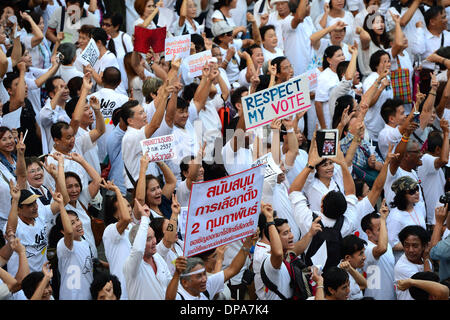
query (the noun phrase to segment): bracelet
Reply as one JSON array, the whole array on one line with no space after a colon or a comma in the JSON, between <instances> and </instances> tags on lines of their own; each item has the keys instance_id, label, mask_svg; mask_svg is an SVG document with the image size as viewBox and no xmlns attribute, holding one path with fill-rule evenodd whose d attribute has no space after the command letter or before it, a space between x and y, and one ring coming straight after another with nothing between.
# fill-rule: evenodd
<instances>
[{"instance_id":1,"label":"bracelet","mask_svg":"<svg viewBox=\"0 0 450 320\"><path fill-rule=\"evenodd\" d=\"M316 289L320 289L320 288L324 289L324 288L323 284L322 286L317 286Z\"/></svg>"},{"instance_id":2,"label":"bracelet","mask_svg":"<svg viewBox=\"0 0 450 320\"><path fill-rule=\"evenodd\" d=\"M267 222L266 225L268 227L272 225L275 226L275 222L273 221L269 222Z\"/></svg>"},{"instance_id":3,"label":"bracelet","mask_svg":"<svg viewBox=\"0 0 450 320\"><path fill-rule=\"evenodd\" d=\"M407 143L409 140L409 135L407 138L404 134L401 139L401 141Z\"/></svg>"},{"instance_id":4,"label":"bracelet","mask_svg":"<svg viewBox=\"0 0 450 320\"><path fill-rule=\"evenodd\" d=\"M428 93L434 96L436 96L436 93L434 92L429 91L431 92Z\"/></svg>"},{"instance_id":5,"label":"bracelet","mask_svg":"<svg viewBox=\"0 0 450 320\"><path fill-rule=\"evenodd\" d=\"M288 133L294 133L294 129L293 128L291 128L285 131Z\"/></svg>"}]
</instances>

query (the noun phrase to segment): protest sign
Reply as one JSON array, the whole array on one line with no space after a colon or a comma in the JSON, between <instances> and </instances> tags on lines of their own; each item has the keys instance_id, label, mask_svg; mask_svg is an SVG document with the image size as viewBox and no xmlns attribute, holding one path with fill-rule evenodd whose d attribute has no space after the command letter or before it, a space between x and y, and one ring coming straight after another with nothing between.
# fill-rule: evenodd
<instances>
[{"instance_id":1,"label":"protest sign","mask_svg":"<svg viewBox=\"0 0 450 320\"><path fill-rule=\"evenodd\" d=\"M100 54L99 50L94 40L91 38L88 44L81 54L80 57L82 61L82 64L86 66L88 63L92 66L94 66L98 59L100 55Z\"/></svg>"},{"instance_id":2,"label":"protest sign","mask_svg":"<svg viewBox=\"0 0 450 320\"><path fill-rule=\"evenodd\" d=\"M20 118L22 110L22 106L14 111L3 115L2 124L4 126L8 127L10 130L20 128Z\"/></svg>"},{"instance_id":3,"label":"protest sign","mask_svg":"<svg viewBox=\"0 0 450 320\"><path fill-rule=\"evenodd\" d=\"M258 166L230 176L206 182L194 183L192 187L188 210L184 243L184 256L189 257L204 251L218 247L252 235L256 232L260 208L260 202L262 194L264 165Z\"/></svg>"},{"instance_id":4,"label":"protest sign","mask_svg":"<svg viewBox=\"0 0 450 320\"><path fill-rule=\"evenodd\" d=\"M277 175L283 173L279 166L277 165L273 159L271 152L270 152L266 154L257 159L252 165L252 167L255 167L261 165L266 165L266 168L264 172L264 179L266 179L274 175Z\"/></svg>"},{"instance_id":5,"label":"protest sign","mask_svg":"<svg viewBox=\"0 0 450 320\"><path fill-rule=\"evenodd\" d=\"M149 52L150 46L155 53L163 52L165 43L166 33L166 27L154 29L148 29L136 26L135 28L134 47L134 51L140 52L146 54Z\"/></svg>"},{"instance_id":6,"label":"protest sign","mask_svg":"<svg viewBox=\"0 0 450 320\"><path fill-rule=\"evenodd\" d=\"M183 241L185 237L186 223L187 219L188 207L181 207L180 215L178 216L177 231L181 234Z\"/></svg>"},{"instance_id":7,"label":"protest sign","mask_svg":"<svg viewBox=\"0 0 450 320\"><path fill-rule=\"evenodd\" d=\"M183 35L175 37L170 38L166 38L165 43L165 61L170 61L176 58L184 58L190 56L191 38L188 33L187 35Z\"/></svg>"},{"instance_id":8,"label":"protest sign","mask_svg":"<svg viewBox=\"0 0 450 320\"><path fill-rule=\"evenodd\" d=\"M201 75L202 73L203 66L205 65L208 60L212 58L211 50L207 50L202 52L192 55L185 59L185 63L187 64L188 72L189 77L193 78Z\"/></svg>"},{"instance_id":9,"label":"protest sign","mask_svg":"<svg viewBox=\"0 0 450 320\"><path fill-rule=\"evenodd\" d=\"M151 162L163 161L170 160L175 158L175 150L173 145L174 141L174 134L170 135L162 136L147 139L140 141L141 146L143 154L148 154Z\"/></svg>"},{"instance_id":10,"label":"protest sign","mask_svg":"<svg viewBox=\"0 0 450 320\"><path fill-rule=\"evenodd\" d=\"M316 69L311 69L313 70L308 70L307 72L302 75L304 75L306 76L309 82L309 90L311 91L315 91L317 87L318 74L321 73Z\"/></svg>"},{"instance_id":11,"label":"protest sign","mask_svg":"<svg viewBox=\"0 0 450 320\"><path fill-rule=\"evenodd\" d=\"M251 129L271 123L272 120L276 118L280 119L293 114L309 109L311 105L310 101L308 79L304 74L272 87L252 94L242 98L246 129Z\"/></svg>"}]
</instances>

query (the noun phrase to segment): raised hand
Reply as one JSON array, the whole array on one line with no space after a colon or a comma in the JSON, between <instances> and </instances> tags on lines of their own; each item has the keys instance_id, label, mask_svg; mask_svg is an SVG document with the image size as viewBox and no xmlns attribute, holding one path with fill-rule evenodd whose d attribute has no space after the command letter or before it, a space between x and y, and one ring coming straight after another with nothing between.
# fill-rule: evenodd
<instances>
[{"instance_id":1,"label":"raised hand","mask_svg":"<svg viewBox=\"0 0 450 320\"><path fill-rule=\"evenodd\" d=\"M44 277L46 277L48 279L52 279L53 275L53 271L52 271L50 262L48 261L46 261L43 266L42 269L43 274L44 272Z\"/></svg>"},{"instance_id":2,"label":"raised hand","mask_svg":"<svg viewBox=\"0 0 450 320\"><path fill-rule=\"evenodd\" d=\"M178 272L178 274L182 274L186 268L187 266L187 261L186 257L182 256L180 256L175 260L175 264L176 272Z\"/></svg>"},{"instance_id":3,"label":"raised hand","mask_svg":"<svg viewBox=\"0 0 450 320\"><path fill-rule=\"evenodd\" d=\"M86 160L79 154L75 152L73 152L67 157L70 159L79 163L83 162L84 161Z\"/></svg>"},{"instance_id":4,"label":"raised hand","mask_svg":"<svg viewBox=\"0 0 450 320\"><path fill-rule=\"evenodd\" d=\"M289 130L293 128L294 126L294 119L289 116L290 117L283 118L281 121L283 125L284 125L287 130Z\"/></svg>"},{"instance_id":5,"label":"raised hand","mask_svg":"<svg viewBox=\"0 0 450 320\"><path fill-rule=\"evenodd\" d=\"M404 291L408 289L412 286L411 279L402 279L397 281L397 288L402 291Z\"/></svg>"},{"instance_id":6,"label":"raised hand","mask_svg":"<svg viewBox=\"0 0 450 320\"><path fill-rule=\"evenodd\" d=\"M384 198L381 205L379 212L381 218L385 220L386 220L390 212L389 208L386 203L386 199Z\"/></svg>"},{"instance_id":7,"label":"raised hand","mask_svg":"<svg viewBox=\"0 0 450 320\"><path fill-rule=\"evenodd\" d=\"M270 128L273 130L280 130L281 128L281 124L282 124L280 119L274 118L276 119L273 119L270 125Z\"/></svg>"},{"instance_id":8,"label":"raised hand","mask_svg":"<svg viewBox=\"0 0 450 320\"><path fill-rule=\"evenodd\" d=\"M172 213L175 213L177 215L179 214L181 210L181 206L180 204L177 200L177 196L174 194L172 194L172 206L171 204Z\"/></svg>"},{"instance_id":9,"label":"raised hand","mask_svg":"<svg viewBox=\"0 0 450 320\"><path fill-rule=\"evenodd\" d=\"M314 132L313 138L311 142L310 148L308 156L308 162L310 165L314 167L320 163L323 159L322 157L319 157L318 152L316 140L316 132Z\"/></svg>"},{"instance_id":10,"label":"raised hand","mask_svg":"<svg viewBox=\"0 0 450 320\"><path fill-rule=\"evenodd\" d=\"M10 245L12 250L18 254L25 253L26 251L26 250L23 244L21 243L19 238L15 238L9 242Z\"/></svg>"},{"instance_id":11,"label":"raised hand","mask_svg":"<svg viewBox=\"0 0 450 320\"><path fill-rule=\"evenodd\" d=\"M135 208L141 215L142 216L150 217L150 208L146 205L142 206L136 198L135 199Z\"/></svg>"},{"instance_id":12,"label":"raised hand","mask_svg":"<svg viewBox=\"0 0 450 320\"><path fill-rule=\"evenodd\" d=\"M397 158L400 154L398 153L392 153L394 146L391 144L389 144L389 147L388 152L386 157L385 162L390 163L392 160Z\"/></svg>"},{"instance_id":13,"label":"raised hand","mask_svg":"<svg viewBox=\"0 0 450 320\"><path fill-rule=\"evenodd\" d=\"M349 262L347 261L343 261L339 264L339 268L343 269L348 272L351 268L351 266Z\"/></svg>"},{"instance_id":14,"label":"raised hand","mask_svg":"<svg viewBox=\"0 0 450 320\"><path fill-rule=\"evenodd\" d=\"M444 225L448 215L448 204L444 205L446 206L442 206L435 209L435 215L436 225Z\"/></svg>"},{"instance_id":15,"label":"raised hand","mask_svg":"<svg viewBox=\"0 0 450 320\"><path fill-rule=\"evenodd\" d=\"M15 185L12 179L9 182L10 194L13 200L19 201L20 196L21 192L18 186L19 185Z\"/></svg>"},{"instance_id":16,"label":"raised hand","mask_svg":"<svg viewBox=\"0 0 450 320\"><path fill-rule=\"evenodd\" d=\"M18 153L19 154L23 156L25 154L26 146L24 142L24 138L23 131L22 133L21 131L19 140L16 145L16 149Z\"/></svg>"},{"instance_id":17,"label":"raised hand","mask_svg":"<svg viewBox=\"0 0 450 320\"><path fill-rule=\"evenodd\" d=\"M92 109L97 111L100 110L100 103L97 97L93 96L91 96L89 100L90 105L92 108Z\"/></svg>"},{"instance_id":18,"label":"raised hand","mask_svg":"<svg viewBox=\"0 0 450 320\"><path fill-rule=\"evenodd\" d=\"M312 223L309 232L311 235L312 236L316 235L317 233L322 231L322 228L319 222L321 219L321 217L319 215Z\"/></svg>"},{"instance_id":19,"label":"raised hand","mask_svg":"<svg viewBox=\"0 0 450 320\"><path fill-rule=\"evenodd\" d=\"M261 202L261 211L265 217L267 221L269 220L273 220L273 209L271 204L267 203Z\"/></svg>"},{"instance_id":20,"label":"raised hand","mask_svg":"<svg viewBox=\"0 0 450 320\"><path fill-rule=\"evenodd\" d=\"M252 13L248 12L247 13L246 17L249 24L250 23L256 22L256 21Z\"/></svg>"}]
</instances>

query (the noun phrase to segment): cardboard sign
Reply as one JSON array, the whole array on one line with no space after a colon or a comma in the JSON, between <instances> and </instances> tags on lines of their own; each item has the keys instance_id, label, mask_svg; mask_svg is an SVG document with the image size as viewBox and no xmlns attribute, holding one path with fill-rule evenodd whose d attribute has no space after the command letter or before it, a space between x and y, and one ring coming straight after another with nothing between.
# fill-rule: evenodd
<instances>
[{"instance_id":1,"label":"cardboard sign","mask_svg":"<svg viewBox=\"0 0 450 320\"><path fill-rule=\"evenodd\" d=\"M188 33L187 35L183 35L175 37L165 39L165 60L170 61L176 58L184 58L190 56L191 38Z\"/></svg>"},{"instance_id":2,"label":"cardboard sign","mask_svg":"<svg viewBox=\"0 0 450 320\"><path fill-rule=\"evenodd\" d=\"M309 90L311 91L315 91L317 88L317 82L319 73L318 72L316 68L309 70L304 74L302 74L306 76L309 82Z\"/></svg>"},{"instance_id":3,"label":"cardboard sign","mask_svg":"<svg viewBox=\"0 0 450 320\"><path fill-rule=\"evenodd\" d=\"M155 53L163 52L164 50L166 34L166 27L154 29L149 29L136 26L134 36L135 36L134 47L134 51L140 52L146 54L147 54L151 46Z\"/></svg>"},{"instance_id":4,"label":"cardboard sign","mask_svg":"<svg viewBox=\"0 0 450 320\"><path fill-rule=\"evenodd\" d=\"M151 158L150 162L154 162L170 160L175 158L175 149L173 145L174 141L174 134L170 135L162 136L147 139L140 141L141 146L143 154L147 154Z\"/></svg>"},{"instance_id":5,"label":"cardboard sign","mask_svg":"<svg viewBox=\"0 0 450 320\"><path fill-rule=\"evenodd\" d=\"M203 67L212 56L211 50L207 50L202 52L192 55L185 59L185 62L187 66L188 70L188 76L192 78L199 76L201 76Z\"/></svg>"},{"instance_id":6,"label":"cardboard sign","mask_svg":"<svg viewBox=\"0 0 450 320\"><path fill-rule=\"evenodd\" d=\"M80 58L81 58L83 65L85 65L89 64L93 67L97 61L100 55L99 49L98 48L94 40L91 38L88 44L81 54Z\"/></svg>"},{"instance_id":7,"label":"cardboard sign","mask_svg":"<svg viewBox=\"0 0 450 320\"><path fill-rule=\"evenodd\" d=\"M188 257L247 237L255 233L257 228L263 184L263 171L266 167L262 165L221 179L197 183L193 184L189 203L184 244L184 256Z\"/></svg>"},{"instance_id":8,"label":"cardboard sign","mask_svg":"<svg viewBox=\"0 0 450 320\"><path fill-rule=\"evenodd\" d=\"M280 119L293 114L309 109L311 106L309 92L309 83L308 79L305 75L301 75L280 84L252 94L242 98L246 129L248 130L271 123L272 120L276 118Z\"/></svg>"},{"instance_id":9,"label":"cardboard sign","mask_svg":"<svg viewBox=\"0 0 450 320\"><path fill-rule=\"evenodd\" d=\"M273 159L271 152L269 152L258 159L252 164L252 168L261 165L266 165L266 168L264 172L264 179L283 173L283 172Z\"/></svg>"}]
</instances>

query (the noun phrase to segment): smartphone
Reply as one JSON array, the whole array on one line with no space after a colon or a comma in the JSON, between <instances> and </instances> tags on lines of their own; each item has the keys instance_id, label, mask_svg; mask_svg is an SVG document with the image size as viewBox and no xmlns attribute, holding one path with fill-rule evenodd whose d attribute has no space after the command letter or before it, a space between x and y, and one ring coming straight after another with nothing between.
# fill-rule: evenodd
<instances>
[{"instance_id":1,"label":"smartphone","mask_svg":"<svg viewBox=\"0 0 450 320\"><path fill-rule=\"evenodd\" d=\"M60 52L57 52L56 54L57 62L59 63L64 59L64 55Z\"/></svg>"},{"instance_id":2,"label":"smartphone","mask_svg":"<svg viewBox=\"0 0 450 320\"><path fill-rule=\"evenodd\" d=\"M326 158L337 157L338 138L339 134L337 129L326 129L317 131L316 135L316 139L318 154L321 157Z\"/></svg>"},{"instance_id":3,"label":"smartphone","mask_svg":"<svg viewBox=\"0 0 450 320\"><path fill-rule=\"evenodd\" d=\"M418 124L420 124L420 112L414 112L413 121Z\"/></svg>"}]
</instances>

